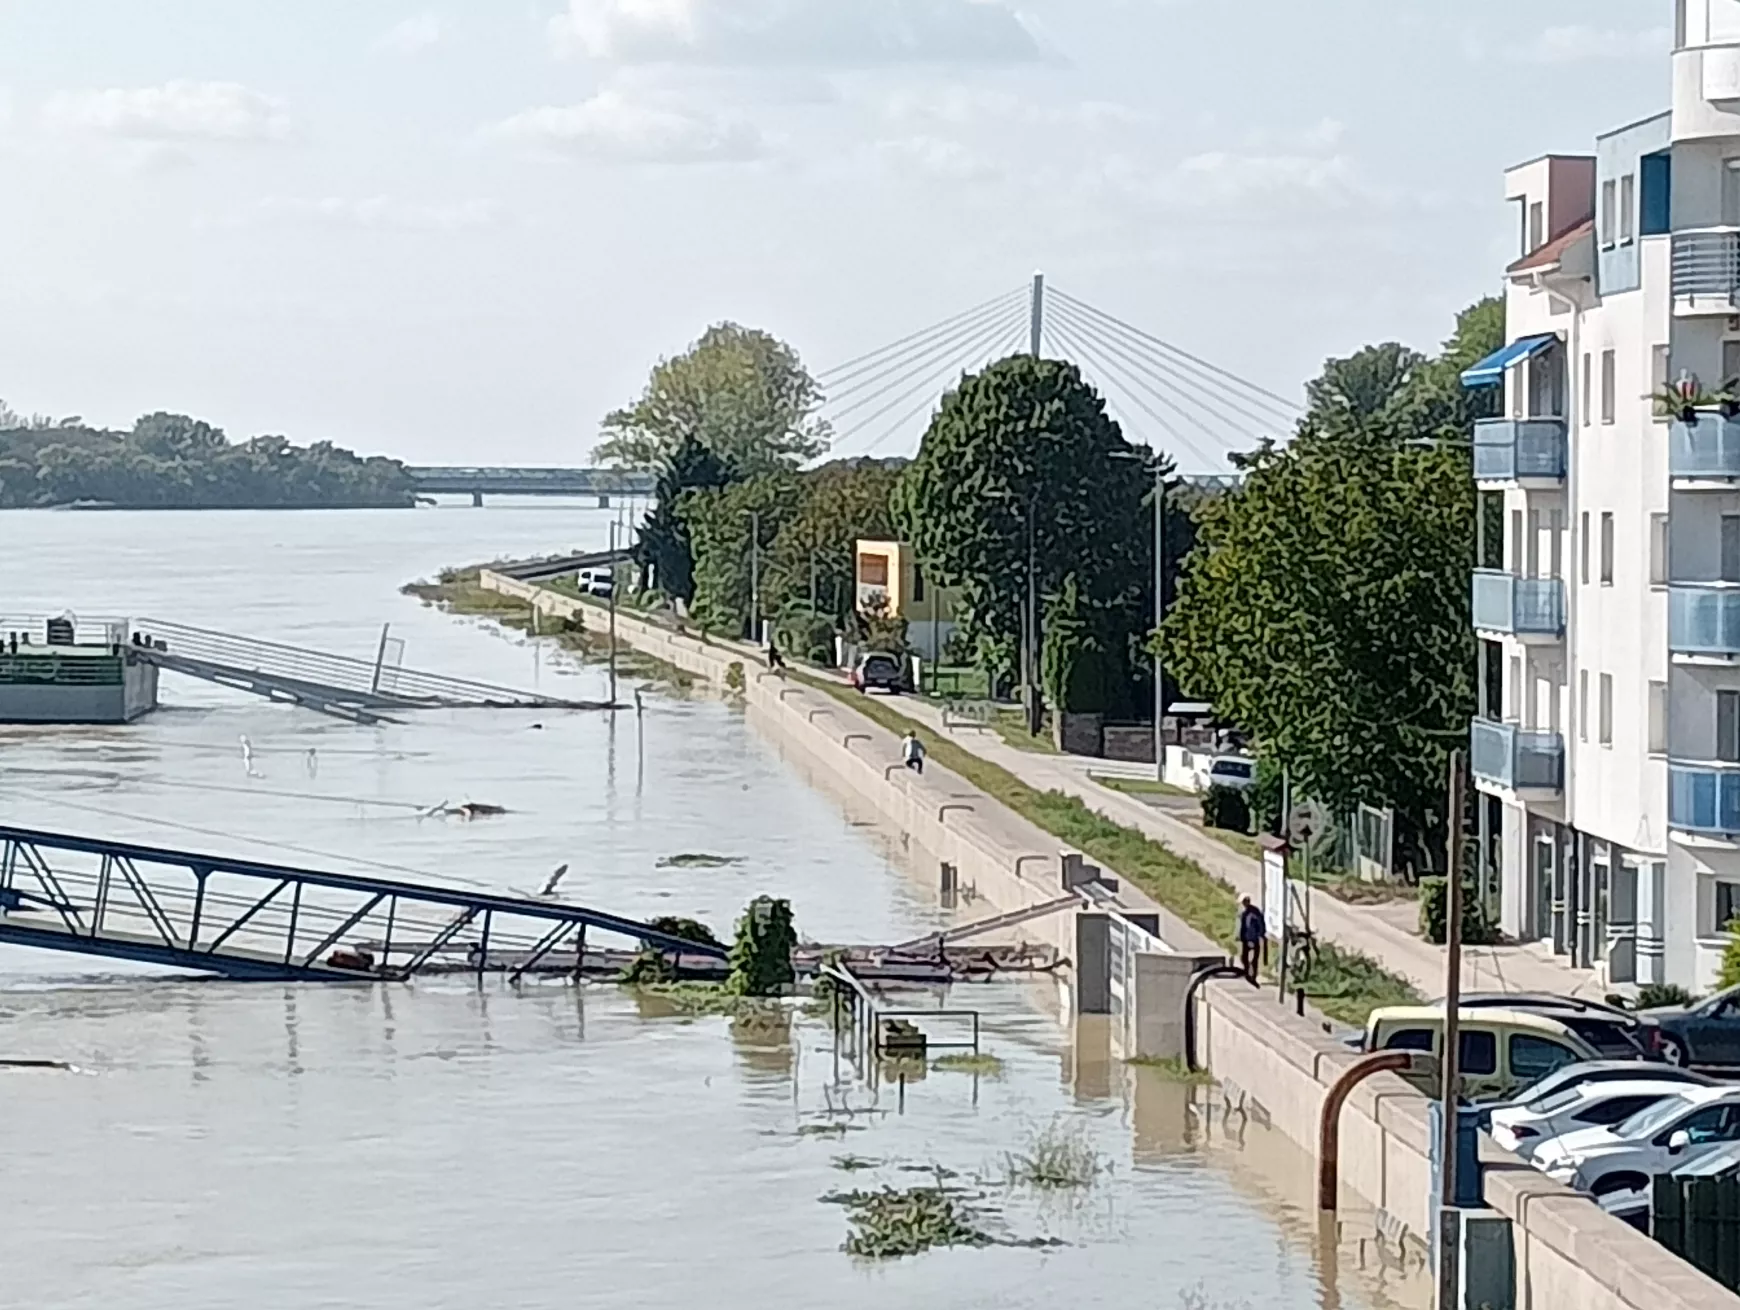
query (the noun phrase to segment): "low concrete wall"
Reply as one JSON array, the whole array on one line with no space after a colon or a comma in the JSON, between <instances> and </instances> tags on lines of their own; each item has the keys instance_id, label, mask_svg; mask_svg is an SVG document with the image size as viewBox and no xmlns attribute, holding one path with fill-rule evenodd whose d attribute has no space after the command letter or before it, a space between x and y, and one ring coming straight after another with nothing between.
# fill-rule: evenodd
<instances>
[{"instance_id":1,"label":"low concrete wall","mask_svg":"<svg viewBox=\"0 0 1740 1310\"><path fill-rule=\"evenodd\" d=\"M53 725L120 724L132 721L157 708L158 669L153 665L129 662L122 667L122 682L109 684L21 683L0 685L0 723Z\"/></svg>"},{"instance_id":2,"label":"low concrete wall","mask_svg":"<svg viewBox=\"0 0 1740 1310\"><path fill-rule=\"evenodd\" d=\"M900 830L950 864L1000 911L1053 899L1060 891L1059 842L975 791L961 787L957 801L944 798L897 767L896 738L819 691L762 671L753 650L702 641L618 612L620 639L695 676L724 685L733 664L741 665L745 702L759 723L805 753ZM1487 1203L1512 1220L1516 1255L1518 1310L1740 1310L1740 1300L1637 1231L1605 1215L1591 1200L1565 1189L1487 1142ZM1320 1112L1328 1088L1358 1057L1264 992L1234 981L1203 986L1197 998L1197 1054L1221 1082L1234 1084L1264 1109L1276 1127L1310 1153L1317 1150ZM1392 1215L1422 1241L1431 1228L1428 1100L1397 1076L1380 1074L1357 1087L1342 1114L1340 1174L1344 1188ZM486 571L480 585L596 627L602 614L599 607ZM1125 913L1157 913L1160 937L1184 954L1219 954L1198 932L1128 887L1119 898ZM1059 915L1037 927L1068 956L1074 955L1075 917Z\"/></svg>"}]
</instances>

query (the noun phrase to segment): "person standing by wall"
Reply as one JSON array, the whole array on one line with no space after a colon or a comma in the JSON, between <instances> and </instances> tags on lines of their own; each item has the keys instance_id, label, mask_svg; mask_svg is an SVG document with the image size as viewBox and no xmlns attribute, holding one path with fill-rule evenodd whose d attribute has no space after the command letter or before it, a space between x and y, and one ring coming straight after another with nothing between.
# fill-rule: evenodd
<instances>
[{"instance_id":1,"label":"person standing by wall","mask_svg":"<svg viewBox=\"0 0 1740 1310\"><path fill-rule=\"evenodd\" d=\"M1237 926L1237 936L1240 948L1240 963L1248 981L1257 985L1259 966L1267 964L1267 934L1265 918L1261 909L1254 905L1249 897L1243 897L1241 903Z\"/></svg>"}]
</instances>

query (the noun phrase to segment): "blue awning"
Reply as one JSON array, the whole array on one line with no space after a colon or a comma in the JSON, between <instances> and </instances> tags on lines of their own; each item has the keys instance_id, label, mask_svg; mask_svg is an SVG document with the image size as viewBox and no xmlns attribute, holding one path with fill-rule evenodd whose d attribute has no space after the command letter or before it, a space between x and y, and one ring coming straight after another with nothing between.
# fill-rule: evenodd
<instances>
[{"instance_id":1,"label":"blue awning","mask_svg":"<svg viewBox=\"0 0 1740 1310\"><path fill-rule=\"evenodd\" d=\"M1522 338L1505 346L1461 373L1462 384L1467 389L1501 385L1507 369L1557 343L1559 339L1554 333Z\"/></svg>"}]
</instances>

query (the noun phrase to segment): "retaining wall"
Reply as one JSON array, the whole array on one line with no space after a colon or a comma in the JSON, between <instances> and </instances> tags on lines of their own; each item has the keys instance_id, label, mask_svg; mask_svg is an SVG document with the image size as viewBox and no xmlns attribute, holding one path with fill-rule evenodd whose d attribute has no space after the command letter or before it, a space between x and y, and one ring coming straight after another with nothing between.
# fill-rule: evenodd
<instances>
[{"instance_id":1,"label":"retaining wall","mask_svg":"<svg viewBox=\"0 0 1740 1310\"><path fill-rule=\"evenodd\" d=\"M905 834L959 869L961 878L1001 911L1052 900L1060 893L1059 842L977 791L962 786L945 796L897 766L896 737L819 691L761 669L755 652L678 633L618 611L619 639L690 674L724 685L734 664L741 665L745 702L758 724L805 753ZM1486 1142L1487 1204L1513 1221L1518 1310L1740 1310L1740 1299L1595 1205ZM1313 1155L1317 1150L1320 1110L1328 1088L1358 1056L1260 990L1220 981L1203 986L1197 1000L1197 1054L1221 1082L1234 1084L1262 1107L1277 1128ZM1428 1100L1395 1074L1369 1078L1351 1094L1342 1113L1340 1175L1343 1187L1391 1215L1420 1240L1430 1231L1431 1184ZM486 571L481 586L528 601L539 609L599 626L601 607ZM1118 898L1126 911L1158 913L1161 937L1181 953L1219 954L1201 934L1132 888ZM1074 916L1058 915L1029 927L1033 935L1073 955Z\"/></svg>"}]
</instances>

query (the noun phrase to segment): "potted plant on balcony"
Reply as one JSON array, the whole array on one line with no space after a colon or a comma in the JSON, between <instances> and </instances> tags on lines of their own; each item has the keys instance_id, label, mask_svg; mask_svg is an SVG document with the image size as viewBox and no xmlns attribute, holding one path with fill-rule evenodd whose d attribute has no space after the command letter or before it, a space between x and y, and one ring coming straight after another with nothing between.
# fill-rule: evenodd
<instances>
[{"instance_id":1,"label":"potted plant on balcony","mask_svg":"<svg viewBox=\"0 0 1740 1310\"><path fill-rule=\"evenodd\" d=\"M1678 381L1655 392L1652 398L1658 415L1675 417L1688 425L1695 424L1700 410L1719 409L1726 418L1740 415L1740 391L1725 385L1723 389L1712 392L1705 391L1695 376L1683 372Z\"/></svg>"}]
</instances>

